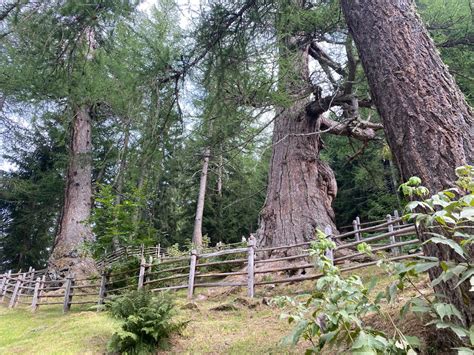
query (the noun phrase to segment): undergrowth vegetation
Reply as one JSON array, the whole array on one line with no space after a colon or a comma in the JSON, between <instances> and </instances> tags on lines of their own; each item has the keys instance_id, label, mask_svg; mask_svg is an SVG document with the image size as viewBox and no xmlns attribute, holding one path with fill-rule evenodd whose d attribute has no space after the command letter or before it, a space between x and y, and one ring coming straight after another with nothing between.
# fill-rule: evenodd
<instances>
[{"instance_id":1,"label":"undergrowth vegetation","mask_svg":"<svg viewBox=\"0 0 474 355\"><path fill-rule=\"evenodd\" d=\"M408 213L404 216L405 220L414 221L419 233L423 233L427 237L423 244L432 243L444 245L461 258L445 260L431 256L410 261L397 263L381 259L377 265L389 276L397 278L384 291L380 291L375 295L370 294L381 277L373 277L369 283L364 283L358 275L343 277L339 269L327 255L328 251L335 248L335 244L323 233L318 231L316 241L312 243L310 253L316 257L316 266L325 275L318 280L310 297L302 300L289 297L276 297L275 302L282 306L290 306L291 313L281 315L296 325L292 334L285 339L288 343L297 344L301 338L308 340L313 344L306 353L319 353L325 348L335 347L349 349L354 353L373 354L415 354L420 345L420 339L403 333L395 323L392 315L384 310L383 303L392 303L397 301L397 293L411 285L416 292L415 296L409 298L401 308L399 316L403 318L410 312L428 316L430 320L425 326L433 326L445 336L448 329L455 338L452 343L461 345L454 348L460 355L474 354L474 326L467 327L469 315L464 314L443 294L427 294L416 288L416 282L424 273L435 268L441 268L441 273L429 283L435 290L438 285L452 281L447 287L454 285L454 289L471 285L460 292L464 294L467 288L465 302L469 302L469 292L474 292L474 269L470 249L474 239L472 228L474 220L474 166L464 166L456 169L457 180L456 187L442 191L423 201L415 201L416 198L426 198L429 192L417 177L412 178L400 188L412 201L405 207ZM390 332L372 328L363 320L373 313L387 319L392 328ZM370 254L371 250L362 244L359 250Z\"/></svg>"},{"instance_id":2,"label":"undergrowth vegetation","mask_svg":"<svg viewBox=\"0 0 474 355\"><path fill-rule=\"evenodd\" d=\"M113 299L107 306L111 315L123 322L120 330L113 334L108 346L109 350L115 353L128 354L137 354L154 353L156 349L165 347L171 334L181 331L186 325L186 322L177 322L172 319L176 313L174 309L174 302L168 294L160 293L155 295L149 292L143 291L133 291L121 295Z\"/></svg>"}]
</instances>

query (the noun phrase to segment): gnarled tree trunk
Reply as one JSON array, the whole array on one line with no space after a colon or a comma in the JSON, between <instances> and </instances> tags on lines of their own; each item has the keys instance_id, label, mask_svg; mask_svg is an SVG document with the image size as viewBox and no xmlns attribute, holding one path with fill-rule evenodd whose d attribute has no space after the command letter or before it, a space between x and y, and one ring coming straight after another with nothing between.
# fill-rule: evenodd
<instances>
[{"instance_id":1,"label":"gnarled tree trunk","mask_svg":"<svg viewBox=\"0 0 474 355\"><path fill-rule=\"evenodd\" d=\"M342 7L351 33L357 46L368 80L374 101L382 118L387 139L404 179L414 176L420 177L425 185L433 192L452 186L455 179L454 167L474 162L474 122L472 113L463 96L441 59L421 20L417 15L412 0L342 0ZM474 320L474 294L470 292L468 282L455 289L456 279L435 286L435 291L446 296L463 314L466 326L472 325ZM428 243L423 246L425 255L434 256L442 260L454 260L459 257L447 247L439 244ZM436 278L441 272L440 268L430 270L431 279ZM422 233L421 238L427 240L431 236ZM471 247L470 258L472 263L473 251Z\"/></svg>"},{"instance_id":2,"label":"gnarled tree trunk","mask_svg":"<svg viewBox=\"0 0 474 355\"><path fill-rule=\"evenodd\" d=\"M88 221L91 212L92 190L91 176L92 168L91 119L88 106L83 105L74 109L69 157L69 165L67 170L64 203L59 229L49 261L49 272L54 279L59 276L64 277L65 273L72 272L77 276L91 274L96 270L94 261L84 253L83 246L85 242L94 240Z\"/></svg>"},{"instance_id":3,"label":"gnarled tree trunk","mask_svg":"<svg viewBox=\"0 0 474 355\"><path fill-rule=\"evenodd\" d=\"M270 166L267 194L265 205L260 217L259 244L267 247L294 244L314 239L316 228L323 230L329 225L335 232L334 215L331 205L337 191L337 187L334 175L329 165L319 158L319 151L320 139L318 134L309 134L319 130L319 121L306 115L305 108L307 101L302 100L295 103L291 108L281 111L275 122L273 137L273 151Z\"/></svg>"},{"instance_id":4,"label":"gnarled tree trunk","mask_svg":"<svg viewBox=\"0 0 474 355\"><path fill-rule=\"evenodd\" d=\"M319 155L321 143L319 133L320 117L307 115L307 106L310 101L310 93L308 65L308 46L300 47L296 37L290 36L283 40L280 52L280 88L294 98L291 106L278 109L274 125L272 154L269 173L266 201L260 216L260 227L257 233L259 245L267 247L294 244L314 239L316 228L323 230L328 226L336 231L331 203L337 192L336 180L330 167L320 159ZM283 252L289 254L296 252L293 248Z\"/></svg>"}]
</instances>

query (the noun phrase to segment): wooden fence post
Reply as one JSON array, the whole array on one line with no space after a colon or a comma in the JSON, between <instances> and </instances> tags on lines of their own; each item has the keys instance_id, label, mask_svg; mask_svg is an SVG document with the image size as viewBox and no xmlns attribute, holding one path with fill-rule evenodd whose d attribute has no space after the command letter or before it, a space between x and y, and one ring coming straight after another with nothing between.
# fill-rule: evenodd
<instances>
[{"instance_id":1,"label":"wooden fence post","mask_svg":"<svg viewBox=\"0 0 474 355\"><path fill-rule=\"evenodd\" d=\"M330 226L326 226L325 229L324 233L325 233L327 237L328 235L328 239L332 241L332 227ZM328 257L331 261L333 265L334 263L334 256L333 249L328 249L326 252L326 257Z\"/></svg>"},{"instance_id":2,"label":"wooden fence post","mask_svg":"<svg viewBox=\"0 0 474 355\"><path fill-rule=\"evenodd\" d=\"M198 254L197 250L192 249L191 253L188 283L188 299L192 299L193 298L195 277Z\"/></svg>"},{"instance_id":3,"label":"wooden fence post","mask_svg":"<svg viewBox=\"0 0 474 355\"><path fill-rule=\"evenodd\" d=\"M35 283L35 270L36 269L32 268L30 278L30 280L27 284L27 286L32 287ZM33 291L31 290L26 290L30 293L33 294Z\"/></svg>"},{"instance_id":4,"label":"wooden fence post","mask_svg":"<svg viewBox=\"0 0 474 355\"><path fill-rule=\"evenodd\" d=\"M152 272L153 262L153 255L150 255L148 261L148 265L147 263L145 271L146 279L145 277L146 282L149 282L150 280L150 273Z\"/></svg>"},{"instance_id":5,"label":"wooden fence post","mask_svg":"<svg viewBox=\"0 0 474 355\"><path fill-rule=\"evenodd\" d=\"M72 301L73 294L73 290L72 286L74 285L74 276L70 274L66 277L65 291L63 309L63 313L67 313L70 310Z\"/></svg>"},{"instance_id":6,"label":"wooden fence post","mask_svg":"<svg viewBox=\"0 0 474 355\"><path fill-rule=\"evenodd\" d=\"M3 295L3 290L6 283L8 279L7 277L7 273L3 273L2 276L2 278L0 284L0 296Z\"/></svg>"},{"instance_id":7,"label":"wooden fence post","mask_svg":"<svg viewBox=\"0 0 474 355\"><path fill-rule=\"evenodd\" d=\"M253 298L254 296L254 285L255 269L254 271L255 265L255 254L256 240L255 238L252 234L249 238L248 243L248 255L247 276L248 280L247 284L248 288L248 297Z\"/></svg>"},{"instance_id":8,"label":"wooden fence post","mask_svg":"<svg viewBox=\"0 0 474 355\"><path fill-rule=\"evenodd\" d=\"M0 301L0 303L3 303L5 296L9 286L9 283L11 275L11 270L9 270L5 276L5 281L2 287L1 295L2 297Z\"/></svg>"},{"instance_id":9,"label":"wooden fence post","mask_svg":"<svg viewBox=\"0 0 474 355\"><path fill-rule=\"evenodd\" d=\"M161 257L161 246L159 242L156 247L156 257L158 261L159 264Z\"/></svg>"},{"instance_id":10,"label":"wooden fence post","mask_svg":"<svg viewBox=\"0 0 474 355\"><path fill-rule=\"evenodd\" d=\"M142 289L144 284L144 282L146 263L145 258L142 256L141 258L139 275L138 284L138 290Z\"/></svg>"},{"instance_id":11,"label":"wooden fence post","mask_svg":"<svg viewBox=\"0 0 474 355\"><path fill-rule=\"evenodd\" d=\"M399 214L398 210L394 210L394 218L397 219L400 217ZM397 224L400 224L400 222L397 222Z\"/></svg>"},{"instance_id":12,"label":"wooden fence post","mask_svg":"<svg viewBox=\"0 0 474 355\"><path fill-rule=\"evenodd\" d=\"M31 311L34 312L37 310L39 301L39 296L41 281L42 280L38 277L36 280L34 289L32 302L31 307Z\"/></svg>"},{"instance_id":13,"label":"wooden fence post","mask_svg":"<svg viewBox=\"0 0 474 355\"><path fill-rule=\"evenodd\" d=\"M23 273L22 275L20 284L18 292L16 296L14 307L16 307L18 306L20 297L22 296L24 287L28 284L27 277L28 277L28 273ZM31 270L31 267L30 268Z\"/></svg>"},{"instance_id":14,"label":"wooden fence post","mask_svg":"<svg viewBox=\"0 0 474 355\"><path fill-rule=\"evenodd\" d=\"M45 283L46 279L46 275L43 275L41 279L39 294L38 299L38 303L40 299L44 292Z\"/></svg>"},{"instance_id":15,"label":"wooden fence post","mask_svg":"<svg viewBox=\"0 0 474 355\"><path fill-rule=\"evenodd\" d=\"M18 275L15 285L12 296L11 296L8 308L12 308L15 306L16 300L17 295L22 281L23 274L19 274L21 275Z\"/></svg>"},{"instance_id":16,"label":"wooden fence post","mask_svg":"<svg viewBox=\"0 0 474 355\"><path fill-rule=\"evenodd\" d=\"M357 218L353 220L353 228L355 232L355 237L356 241L360 241L361 239L361 235L358 231L360 228L360 221L359 217L355 217Z\"/></svg>"},{"instance_id":17,"label":"wooden fence post","mask_svg":"<svg viewBox=\"0 0 474 355\"><path fill-rule=\"evenodd\" d=\"M386 217L387 218L387 222L389 223L387 228L389 233L393 232L394 230L394 226L392 222L392 217L389 213ZM398 256L399 254L399 249L396 247L395 247L391 249L391 253L395 256ZM394 244L397 242L396 237L392 235L391 237L390 235L390 244Z\"/></svg>"},{"instance_id":18,"label":"wooden fence post","mask_svg":"<svg viewBox=\"0 0 474 355\"><path fill-rule=\"evenodd\" d=\"M398 210L394 210L394 219L399 219L400 217ZM398 226L397 231L403 223L403 221L399 221L394 224L394 226ZM400 236L396 236L395 239L397 242L401 242L402 241L402 237ZM402 248L400 247L399 247L399 253L401 256L402 252Z\"/></svg>"},{"instance_id":19,"label":"wooden fence post","mask_svg":"<svg viewBox=\"0 0 474 355\"><path fill-rule=\"evenodd\" d=\"M101 280L99 292L99 296L98 305L100 305L104 304L105 299L107 295L106 290L106 288L108 280L108 275L104 270L101 275ZM99 307L98 310L100 310Z\"/></svg>"}]
</instances>

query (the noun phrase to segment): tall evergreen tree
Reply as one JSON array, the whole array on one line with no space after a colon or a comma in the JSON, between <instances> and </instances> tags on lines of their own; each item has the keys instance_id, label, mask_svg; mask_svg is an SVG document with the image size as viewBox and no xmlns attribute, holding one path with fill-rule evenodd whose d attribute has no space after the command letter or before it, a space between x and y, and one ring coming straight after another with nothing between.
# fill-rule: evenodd
<instances>
[{"instance_id":1,"label":"tall evergreen tree","mask_svg":"<svg viewBox=\"0 0 474 355\"><path fill-rule=\"evenodd\" d=\"M424 25L415 10L414 2L410 0L399 1L395 3L387 0L366 0L357 2L342 0L342 8L360 54L375 103L382 118L387 139L404 179L417 175L433 193L453 186L456 178L453 173L454 167L474 163L474 118L471 110L442 60ZM439 284L434 289L449 299L462 314L468 328L474 321L474 297L468 281L455 288L456 278ZM425 255L438 257L443 261L456 260L463 261L449 246L433 243L425 243L423 247ZM443 272L439 266L428 271L433 281ZM469 261L474 257L474 246L467 244ZM429 234L421 233L422 240L430 238Z\"/></svg>"}]
</instances>

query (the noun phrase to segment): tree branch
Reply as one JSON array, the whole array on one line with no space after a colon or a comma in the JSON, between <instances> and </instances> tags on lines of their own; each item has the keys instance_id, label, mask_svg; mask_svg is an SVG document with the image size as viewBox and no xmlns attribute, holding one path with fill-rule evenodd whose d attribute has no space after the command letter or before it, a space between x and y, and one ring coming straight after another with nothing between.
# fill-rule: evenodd
<instances>
[{"instance_id":1,"label":"tree branch","mask_svg":"<svg viewBox=\"0 0 474 355\"><path fill-rule=\"evenodd\" d=\"M469 34L465 36L460 38L455 39L451 39L437 45L444 48L449 48L463 45L464 46L472 47L474 44L474 36L473 34Z\"/></svg>"},{"instance_id":2,"label":"tree branch","mask_svg":"<svg viewBox=\"0 0 474 355\"><path fill-rule=\"evenodd\" d=\"M321 129L333 134L345 136L352 137L361 141L373 140L377 139L376 134L376 130L380 130L384 127L380 124L377 124L372 122L359 120L355 120L347 122L338 122L331 119L323 115L322 114L320 121L320 125Z\"/></svg>"},{"instance_id":3,"label":"tree branch","mask_svg":"<svg viewBox=\"0 0 474 355\"><path fill-rule=\"evenodd\" d=\"M313 41L310 45L308 50L308 54L320 63L321 66L325 65L329 67L335 71L337 73L342 76L345 76L346 74L345 70L343 68L340 64L336 62L325 52L322 49L317 43Z\"/></svg>"},{"instance_id":4,"label":"tree branch","mask_svg":"<svg viewBox=\"0 0 474 355\"><path fill-rule=\"evenodd\" d=\"M20 3L20 0L17 0L9 4L4 4L3 7L0 12L0 21L3 21L9 14L11 12L18 7L19 7Z\"/></svg>"},{"instance_id":5,"label":"tree branch","mask_svg":"<svg viewBox=\"0 0 474 355\"><path fill-rule=\"evenodd\" d=\"M354 95L347 95L343 93L338 93L331 96L327 96L318 100L313 101L309 103L306 107L306 111L309 116L317 117L323 113L327 111L334 106L341 106L345 104L351 105L354 99ZM372 108L372 101L365 99L361 100L358 100L358 107Z\"/></svg>"}]
</instances>

